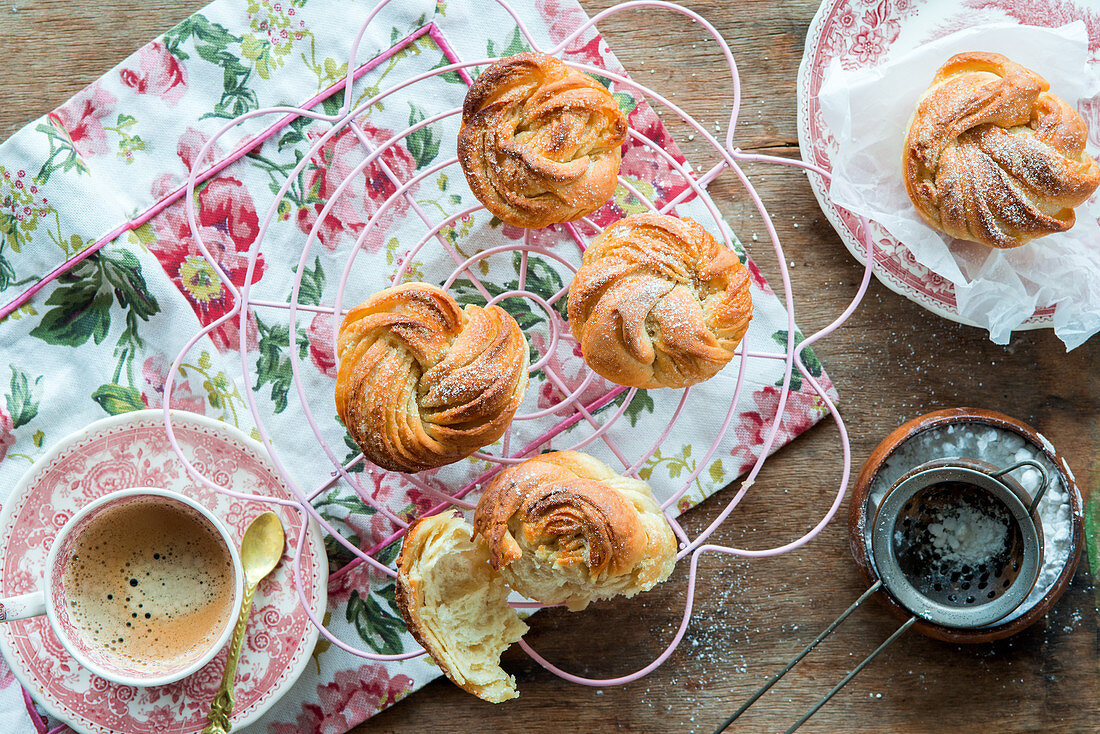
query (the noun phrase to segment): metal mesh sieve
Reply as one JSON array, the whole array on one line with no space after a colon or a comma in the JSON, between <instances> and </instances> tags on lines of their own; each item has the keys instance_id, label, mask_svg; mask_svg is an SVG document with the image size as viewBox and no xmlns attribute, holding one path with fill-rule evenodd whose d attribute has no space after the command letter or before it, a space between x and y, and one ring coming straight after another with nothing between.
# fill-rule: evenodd
<instances>
[{"instance_id":1,"label":"metal mesh sieve","mask_svg":"<svg viewBox=\"0 0 1100 734\"><path fill-rule=\"evenodd\" d=\"M1004 470L975 460L952 460L950 464L936 462L918 467L891 488L878 507L871 536L872 557L887 592L914 615L948 627L971 628L989 625L1009 614L1026 599L1038 576L1042 553L1041 527L1029 514L1040 495L1032 498L1006 473L1022 466L1018 464Z\"/></svg>"},{"instance_id":2,"label":"metal mesh sieve","mask_svg":"<svg viewBox=\"0 0 1100 734\"><path fill-rule=\"evenodd\" d=\"M1002 595L1019 576L1024 552L1022 532L1006 506L991 495L982 491L974 492L968 484L944 483L921 490L903 506L896 522L892 540L894 553L904 577L924 596L945 605L968 606L986 603ZM964 536L974 537L977 533L963 523L976 518L990 531L979 539L995 538L985 556L980 548L972 557L960 555L956 550L937 543L945 534L932 532L955 520Z\"/></svg>"},{"instance_id":3,"label":"metal mesh sieve","mask_svg":"<svg viewBox=\"0 0 1100 734\"><path fill-rule=\"evenodd\" d=\"M794 732L919 619L952 628L981 628L1004 618L1024 602L1036 582L1042 562L1043 543L1041 525L1033 516L1048 485L1047 473L1038 462L1026 460L1001 469L989 463L971 459L940 459L914 468L891 487L878 505L870 538L871 557L880 579L875 583L772 678L766 682L714 731L720 734L827 637L867 599L882 589L913 615L854 668L787 730L786 734ZM1032 497L1009 474L1026 465L1038 471L1043 481Z\"/></svg>"}]
</instances>

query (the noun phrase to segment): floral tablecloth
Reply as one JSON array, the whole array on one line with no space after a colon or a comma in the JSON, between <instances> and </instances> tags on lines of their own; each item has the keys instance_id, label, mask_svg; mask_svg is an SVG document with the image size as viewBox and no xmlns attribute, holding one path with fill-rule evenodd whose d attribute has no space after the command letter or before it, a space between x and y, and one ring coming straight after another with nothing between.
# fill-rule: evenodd
<instances>
[{"instance_id":1,"label":"floral tablecloth","mask_svg":"<svg viewBox=\"0 0 1100 734\"><path fill-rule=\"evenodd\" d=\"M185 217L182 186L194 165L204 171L194 199L201 236L235 285L244 285L250 249L261 248L251 277L252 297L271 305L249 310L245 336L247 372L241 366L236 319L208 333L189 351L175 379L172 407L203 413L256 433L244 394L253 390L279 456L303 488L322 486L333 468L302 423L302 405L292 383L290 350L305 364L304 392L328 444L350 461L357 453L336 418L331 398L336 368L331 343L335 287L355 240L400 183L454 155L457 117L447 117L412 134L359 174L322 223L303 275L299 303L306 309L291 340L286 309L301 248L327 200L367 153L348 127L316 147L328 124L299 117L285 121L259 146L250 143L279 119L259 116L230 129L214 145L215 162L197 160L198 151L230 118L275 104L339 110L352 39L374 4L328 0L219 0L145 46L69 101L0 145L0 345L5 372L0 403L0 502L23 473L54 441L102 416L161 405L170 364L188 339L231 309L230 295L202 255ZM356 103L417 74L454 61L512 54L528 48L514 21L495 2L471 0L393 2L368 28L359 52L353 95ZM349 655L321 641L308 670L290 693L251 729L272 734L344 731L439 675L426 658L384 665ZM476 204L457 166L446 166L423 179L369 232L354 264L344 308L389 283L405 255L433 222ZM347 550L331 542L330 627L343 639L380 654L416 649L394 608L392 581L351 563ZM565 391L578 391L598 423L622 405L605 399L614 386L588 375L565 322L564 299L546 313L518 298L503 302L528 333L536 357L550 348L551 326L563 334L544 369L535 374L522 412L554 408ZM750 467L777 410L783 362L756 358L728 432L677 507L685 511ZM676 428L638 472L667 498L699 467L729 405L737 371L735 365L692 392ZM470 76L452 72L407 87L367 109L358 121L367 139L381 144L396 130L461 104ZM524 233L477 211L457 218L410 260L407 277L443 283L458 257L523 240ZM680 400L680 391L640 391L607 436L585 448L614 466L644 453ZM506 252L472 265L492 295L525 283L527 290L548 299L568 283L569 271L552 259ZM315 505L354 542L367 549L393 533L393 525L348 488L337 485L321 494ZM660 206L687 187L668 161L634 139L624 149L623 173L639 192ZM779 352L787 340L785 311L751 261L755 318L745 344L757 352ZM555 44L586 18L574 0L525 0L515 9L540 44ZM430 495L397 476L356 466L360 489L407 518L432 506ZM823 404L796 375L775 447L783 445L823 417ZM610 85L634 128L684 162L651 108L624 88ZM0 662L0 722L19 732L31 725L18 686ZM622 72L603 40L591 31L573 45L566 58ZM440 488L453 488L491 466L475 458L419 478ZM565 228L535 231L533 241L578 263L580 250ZM647 207L623 187L593 218L600 225ZM541 447L566 448L594 429L582 421ZM292 178L265 239L258 244L259 224L287 178ZM702 200L689 195L674 211L713 226ZM457 280L451 291L464 303L484 299L471 280ZM531 420L513 432L512 451L547 427ZM807 351L807 365L831 389L818 361ZM398 547L392 543L380 555L391 563Z\"/></svg>"}]
</instances>

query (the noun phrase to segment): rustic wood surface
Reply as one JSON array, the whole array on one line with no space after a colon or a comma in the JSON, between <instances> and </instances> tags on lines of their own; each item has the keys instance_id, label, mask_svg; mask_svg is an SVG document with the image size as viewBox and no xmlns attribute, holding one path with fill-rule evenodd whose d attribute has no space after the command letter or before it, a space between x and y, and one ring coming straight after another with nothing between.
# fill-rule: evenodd
<instances>
[{"instance_id":1,"label":"rustic wood surface","mask_svg":"<svg viewBox=\"0 0 1100 734\"><path fill-rule=\"evenodd\" d=\"M505 666L517 675L522 698L494 708L439 680L358 728L357 732L419 731L628 732L708 732L863 590L845 539L844 509L834 524L806 548L779 558L749 561L709 557L703 562L695 615L683 645L664 666L635 685L593 690L561 682L514 649L505 656ZM817 352L839 388L857 469L879 440L905 420L937 408L967 405L1005 412L1035 426L1061 448L1085 491L1097 481L1100 426L1100 338L1068 354L1050 331L1019 333L1008 347L993 345L983 332L939 319L873 281L865 301L844 329L824 342ZM964 648L914 636L902 638L804 727L807 732L1096 731L1100 717L1097 615L1085 559L1069 591L1045 620L1005 643ZM4 0L0 7L0 138L54 107L147 41L204 4L199 0ZM737 138L743 148L797 157L795 86L806 30L817 4L811 0L685 0L717 26L735 51L744 84L744 105ZM639 598L600 604L583 613L546 612L532 619L531 645L570 671L600 677L625 674L646 664L665 647L680 617L686 580L683 567L665 585ZM808 332L821 328L845 307L862 273L820 211L803 175L758 165L749 171L774 214L791 263L800 327ZM830 503L841 464L835 428L824 422L771 459L750 495L714 541L759 548L780 544L809 528ZM702 31L684 19L635 16L609 20L601 28L628 70L664 90L707 123L725 128L731 97L716 53L703 43ZM858 613L744 717L735 731L780 732L894 628L893 619L873 605ZM750 202L728 174L711 188L716 200L769 278L777 272ZM687 532L699 532L730 495L728 489L686 515ZM699 170L711 159L682 133L683 148ZM607 6L610 0L582 0L590 13Z\"/></svg>"}]
</instances>

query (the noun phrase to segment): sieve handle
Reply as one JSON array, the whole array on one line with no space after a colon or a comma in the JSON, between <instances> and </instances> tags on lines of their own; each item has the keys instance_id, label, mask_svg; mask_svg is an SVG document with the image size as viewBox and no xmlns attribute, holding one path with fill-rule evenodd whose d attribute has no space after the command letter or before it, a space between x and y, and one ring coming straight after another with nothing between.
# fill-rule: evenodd
<instances>
[{"instance_id":1,"label":"sieve handle","mask_svg":"<svg viewBox=\"0 0 1100 734\"><path fill-rule=\"evenodd\" d=\"M791 670L810 652L831 633L867 599L882 587L882 581L878 580L799 653L781 670L764 684L723 723L712 734L720 734ZM808 712L787 730L786 734L794 732L826 703L881 652L899 637L917 621L917 617L911 617L874 651L849 673Z\"/></svg>"},{"instance_id":2,"label":"sieve handle","mask_svg":"<svg viewBox=\"0 0 1100 734\"><path fill-rule=\"evenodd\" d=\"M877 648L849 673L813 707L794 724L786 730L785 734L791 734L795 731L822 707L853 678L860 672L876 657L914 624L918 618L913 615Z\"/></svg>"},{"instance_id":3,"label":"sieve handle","mask_svg":"<svg viewBox=\"0 0 1100 734\"><path fill-rule=\"evenodd\" d=\"M1038 462L1029 459L1020 461L1008 467L989 474L990 477L998 479L1007 474L1025 466L1029 466L1039 472L1042 479L1039 489L1031 498L1031 502L1028 508L1028 514L1034 514L1038 504L1044 495L1049 485L1049 478L1045 470Z\"/></svg>"}]
</instances>

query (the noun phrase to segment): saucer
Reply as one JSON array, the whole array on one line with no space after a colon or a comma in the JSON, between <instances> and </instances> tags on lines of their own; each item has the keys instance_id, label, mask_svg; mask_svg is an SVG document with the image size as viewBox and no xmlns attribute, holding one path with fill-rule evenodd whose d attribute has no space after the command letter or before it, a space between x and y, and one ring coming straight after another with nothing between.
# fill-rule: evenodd
<instances>
[{"instance_id":1,"label":"saucer","mask_svg":"<svg viewBox=\"0 0 1100 734\"><path fill-rule=\"evenodd\" d=\"M886 3L879 0L825 0L818 9L808 29L797 84L797 125L803 159L830 171L837 144L833 131L826 125L817 99L829 64L837 58L848 68L870 68L883 60L905 29L914 29L930 38L986 23L1014 20L1022 24L1056 28L1075 21L1093 22L1094 14L1083 0L1064 0L1058 3L1016 3L1003 1L938 4L951 9L940 16L922 10L934 5L933 0ZM958 310L954 284L917 262L909 249L874 221L870 228L875 243L874 274L886 287L944 318L973 326ZM853 256L861 263L865 260L864 230L857 216L835 205L829 197L828 184L817 174L807 176L821 208ZM1040 305L1016 330L1052 328L1056 303ZM1093 105L1081 110L1094 129L1099 106Z\"/></svg>"},{"instance_id":2,"label":"saucer","mask_svg":"<svg viewBox=\"0 0 1100 734\"><path fill-rule=\"evenodd\" d=\"M232 726L238 729L259 718L290 688L309 663L319 634L300 605L293 579L292 557L301 532L308 532L303 550L305 594L318 618L326 608L328 567L322 537L314 521L303 527L303 515L287 507L238 500L205 488L191 478L168 442L161 410L147 410L105 418L60 441L25 474L0 513L0 596L28 593L39 586L46 555L58 530L84 504L110 491L138 486L162 487L191 497L217 513L238 541L249 521L268 508L279 514L287 534L287 548L277 569L259 585L238 668ZM66 652L43 616L0 625L0 652L21 684L49 714L82 733L187 734L201 731L222 676L228 645L213 661L186 679L169 685L143 688L113 684L85 670ZM172 411L176 438L185 456L206 478L236 491L288 499L294 498L279 478L261 445L231 426L190 412Z\"/></svg>"}]
</instances>

